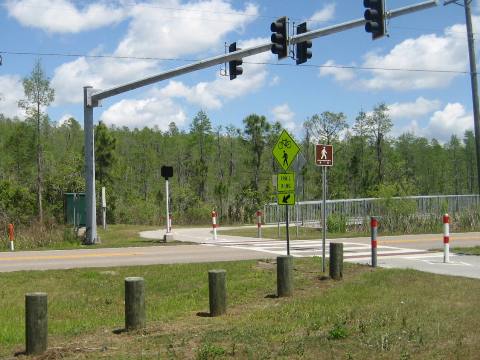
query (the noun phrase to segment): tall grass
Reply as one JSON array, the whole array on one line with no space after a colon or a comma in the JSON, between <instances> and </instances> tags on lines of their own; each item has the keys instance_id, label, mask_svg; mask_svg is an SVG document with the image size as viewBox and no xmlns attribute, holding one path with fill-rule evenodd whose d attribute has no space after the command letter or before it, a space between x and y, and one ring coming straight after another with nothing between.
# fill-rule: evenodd
<instances>
[{"instance_id":1,"label":"tall grass","mask_svg":"<svg viewBox=\"0 0 480 360\"><path fill-rule=\"evenodd\" d=\"M19 225L15 227L15 235L14 244L16 250L25 250L43 248L54 248L56 245L68 243L79 243L80 241L75 234L73 228L66 226L53 223L40 224L36 222L29 225ZM9 248L8 227L8 223L1 223L0 228L2 231L0 246L0 251Z\"/></svg>"}]
</instances>

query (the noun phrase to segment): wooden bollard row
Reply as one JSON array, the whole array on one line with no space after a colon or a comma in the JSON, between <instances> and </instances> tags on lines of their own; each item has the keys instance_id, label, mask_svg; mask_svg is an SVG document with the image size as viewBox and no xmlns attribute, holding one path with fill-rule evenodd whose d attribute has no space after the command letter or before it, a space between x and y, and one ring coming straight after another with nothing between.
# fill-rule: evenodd
<instances>
[{"instance_id":1,"label":"wooden bollard row","mask_svg":"<svg viewBox=\"0 0 480 360\"><path fill-rule=\"evenodd\" d=\"M48 321L47 294L42 292L26 293L25 298L26 351L26 355L36 355L41 354L47 350L48 336ZM144 279L140 277L127 277L124 282L125 286L125 331L142 329L146 326L145 293ZM214 317L225 314L227 309L226 270L219 269L208 271L209 301L210 316ZM277 297L293 296L293 256L277 256ZM337 280L343 279L343 243L330 243L330 278Z\"/></svg>"}]
</instances>

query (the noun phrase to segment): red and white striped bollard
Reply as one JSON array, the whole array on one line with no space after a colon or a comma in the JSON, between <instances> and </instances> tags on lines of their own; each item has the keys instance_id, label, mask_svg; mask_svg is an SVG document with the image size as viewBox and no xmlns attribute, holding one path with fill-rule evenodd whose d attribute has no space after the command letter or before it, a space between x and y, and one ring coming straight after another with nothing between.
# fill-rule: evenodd
<instances>
[{"instance_id":1,"label":"red and white striped bollard","mask_svg":"<svg viewBox=\"0 0 480 360\"><path fill-rule=\"evenodd\" d=\"M448 214L444 214L443 217L443 233L444 253L444 263L448 263L449 261L449 242L450 238L449 227L450 220Z\"/></svg>"},{"instance_id":2,"label":"red and white striped bollard","mask_svg":"<svg viewBox=\"0 0 480 360\"><path fill-rule=\"evenodd\" d=\"M13 251L14 251L14 225L12 224L8 224L8 232L10 244L10 250Z\"/></svg>"},{"instance_id":3,"label":"red and white striped bollard","mask_svg":"<svg viewBox=\"0 0 480 360\"><path fill-rule=\"evenodd\" d=\"M376 218L372 216L371 219L371 266L376 268L377 264L377 238L378 226L378 222Z\"/></svg>"},{"instance_id":4,"label":"red and white striped bollard","mask_svg":"<svg viewBox=\"0 0 480 360\"><path fill-rule=\"evenodd\" d=\"M262 237L262 229L261 231L262 220L261 218L263 214L261 214L263 213L259 210L256 211L257 221L257 237L260 238Z\"/></svg>"},{"instance_id":5,"label":"red and white striped bollard","mask_svg":"<svg viewBox=\"0 0 480 360\"><path fill-rule=\"evenodd\" d=\"M212 214L211 212L212 218L213 236L213 240L217 240L217 226L218 228L217 219L217 214L215 210L212 210Z\"/></svg>"}]
</instances>

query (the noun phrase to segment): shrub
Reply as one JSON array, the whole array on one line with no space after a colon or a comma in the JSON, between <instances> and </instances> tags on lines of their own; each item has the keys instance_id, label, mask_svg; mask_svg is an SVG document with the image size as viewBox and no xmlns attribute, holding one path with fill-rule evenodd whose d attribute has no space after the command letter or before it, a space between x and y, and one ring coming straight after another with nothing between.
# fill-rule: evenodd
<instances>
[{"instance_id":1,"label":"shrub","mask_svg":"<svg viewBox=\"0 0 480 360\"><path fill-rule=\"evenodd\" d=\"M338 233L345 233L347 230L347 220L345 216L338 214L331 214L331 215L327 217L327 228L329 232Z\"/></svg>"}]
</instances>

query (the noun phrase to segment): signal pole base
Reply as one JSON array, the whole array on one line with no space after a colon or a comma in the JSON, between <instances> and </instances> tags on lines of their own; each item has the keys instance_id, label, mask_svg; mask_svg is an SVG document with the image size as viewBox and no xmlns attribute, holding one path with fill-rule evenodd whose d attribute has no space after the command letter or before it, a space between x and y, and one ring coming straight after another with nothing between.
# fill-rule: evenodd
<instances>
[{"instance_id":1,"label":"signal pole base","mask_svg":"<svg viewBox=\"0 0 480 360\"><path fill-rule=\"evenodd\" d=\"M174 238L173 233L167 233L165 234L164 235L164 239L163 237L164 242L170 242L174 241Z\"/></svg>"}]
</instances>

